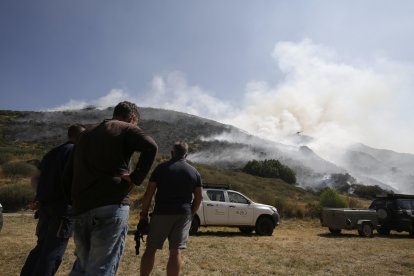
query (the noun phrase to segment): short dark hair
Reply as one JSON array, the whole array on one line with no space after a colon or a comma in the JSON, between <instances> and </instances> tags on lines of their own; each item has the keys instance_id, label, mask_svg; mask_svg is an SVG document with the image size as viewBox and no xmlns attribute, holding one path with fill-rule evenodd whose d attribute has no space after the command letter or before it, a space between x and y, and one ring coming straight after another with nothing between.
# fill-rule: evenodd
<instances>
[{"instance_id":1,"label":"short dark hair","mask_svg":"<svg viewBox=\"0 0 414 276\"><path fill-rule=\"evenodd\" d=\"M85 126L80 124L73 124L68 128L67 135L69 139L73 139L76 140L79 136L85 129Z\"/></svg>"},{"instance_id":2,"label":"short dark hair","mask_svg":"<svg viewBox=\"0 0 414 276\"><path fill-rule=\"evenodd\" d=\"M188 145L187 143L182 141L179 141L174 144L173 149L174 155L178 157L182 157L186 155L188 151Z\"/></svg>"},{"instance_id":3,"label":"short dark hair","mask_svg":"<svg viewBox=\"0 0 414 276\"><path fill-rule=\"evenodd\" d=\"M137 105L131 102L125 101L118 103L115 107L113 113L113 118L119 118L127 120L133 116L139 121L140 114L139 113Z\"/></svg>"}]
</instances>

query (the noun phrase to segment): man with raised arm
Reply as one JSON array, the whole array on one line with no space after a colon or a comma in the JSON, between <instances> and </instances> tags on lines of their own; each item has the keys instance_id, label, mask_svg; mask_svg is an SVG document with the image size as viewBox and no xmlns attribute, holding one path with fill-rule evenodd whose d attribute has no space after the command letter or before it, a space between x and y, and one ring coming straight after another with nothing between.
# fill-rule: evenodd
<instances>
[{"instance_id":1,"label":"man with raised arm","mask_svg":"<svg viewBox=\"0 0 414 276\"><path fill-rule=\"evenodd\" d=\"M70 191L75 218L74 229L75 254L77 258L69 275L115 275L124 249L128 227L129 205L128 195L134 185L141 185L151 167L157 152L157 146L153 139L147 135L138 127L139 115L138 108L135 104L126 101L118 104L114 109L112 119L105 120L97 126L85 131L78 143L70 162L65 170L66 184L66 191ZM135 152L140 152L140 156L136 166L131 173L128 167L131 156Z\"/></svg>"}]
</instances>

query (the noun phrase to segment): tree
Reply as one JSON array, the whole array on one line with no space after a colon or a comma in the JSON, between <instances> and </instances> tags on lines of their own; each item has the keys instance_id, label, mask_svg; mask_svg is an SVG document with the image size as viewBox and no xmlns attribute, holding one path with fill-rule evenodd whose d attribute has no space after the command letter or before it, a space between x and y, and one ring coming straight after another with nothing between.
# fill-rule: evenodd
<instances>
[{"instance_id":1,"label":"tree","mask_svg":"<svg viewBox=\"0 0 414 276\"><path fill-rule=\"evenodd\" d=\"M296 184L296 176L294 171L289 167L284 165L277 160L272 159L268 160L267 159L262 161L252 160L248 162L243 169L244 172L254 175L262 177L273 178L279 178L290 184Z\"/></svg>"},{"instance_id":2,"label":"tree","mask_svg":"<svg viewBox=\"0 0 414 276\"><path fill-rule=\"evenodd\" d=\"M393 193L392 191L388 191L383 189L377 185L371 186L367 186L360 184L353 184L351 187L352 191L353 189L353 194L354 194L360 197L368 199L372 199L376 197L376 195L384 194Z\"/></svg>"}]
</instances>

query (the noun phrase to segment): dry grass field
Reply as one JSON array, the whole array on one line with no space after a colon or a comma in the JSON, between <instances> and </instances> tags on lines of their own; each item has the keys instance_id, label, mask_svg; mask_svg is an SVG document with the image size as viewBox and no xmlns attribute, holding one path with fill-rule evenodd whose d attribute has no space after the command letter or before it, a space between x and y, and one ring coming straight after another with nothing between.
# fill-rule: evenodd
<instances>
[{"instance_id":1,"label":"dry grass field","mask_svg":"<svg viewBox=\"0 0 414 276\"><path fill-rule=\"evenodd\" d=\"M190 237L189 248L185 251L183 275L414 275L414 239L410 238L407 233L392 232L390 237L359 238L356 231L346 231L342 236L333 236L329 234L326 228L321 228L318 220L285 220L275 231L272 237L261 237L254 235L249 236L243 235L237 229L220 227L208 228L202 228L199 236ZM0 235L0 275L18 275L21 267L28 253L36 242L34 234L36 223L32 216L25 214L12 215L6 214L4 220L5 224ZM117 275L138 275L140 257L136 256L134 249L133 233L136 215L132 214L126 249ZM67 275L74 260L73 250L74 246L71 239L64 261L56 275ZM165 275L166 260L168 255L167 246L158 253L153 275Z\"/></svg>"}]
</instances>

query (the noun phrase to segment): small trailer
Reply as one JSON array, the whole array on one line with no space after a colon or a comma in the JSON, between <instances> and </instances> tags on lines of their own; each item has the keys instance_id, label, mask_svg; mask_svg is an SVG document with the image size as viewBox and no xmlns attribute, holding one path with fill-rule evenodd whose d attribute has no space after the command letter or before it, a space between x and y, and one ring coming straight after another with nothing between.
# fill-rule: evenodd
<instances>
[{"instance_id":1,"label":"small trailer","mask_svg":"<svg viewBox=\"0 0 414 276\"><path fill-rule=\"evenodd\" d=\"M378 222L377 211L370 209L363 209L341 208L323 208L322 212L321 221L322 226L327 227L332 234L340 234L342 229L352 230L354 229L358 230L359 235L365 237L373 237L373 229L378 229L380 226Z\"/></svg>"}]
</instances>

